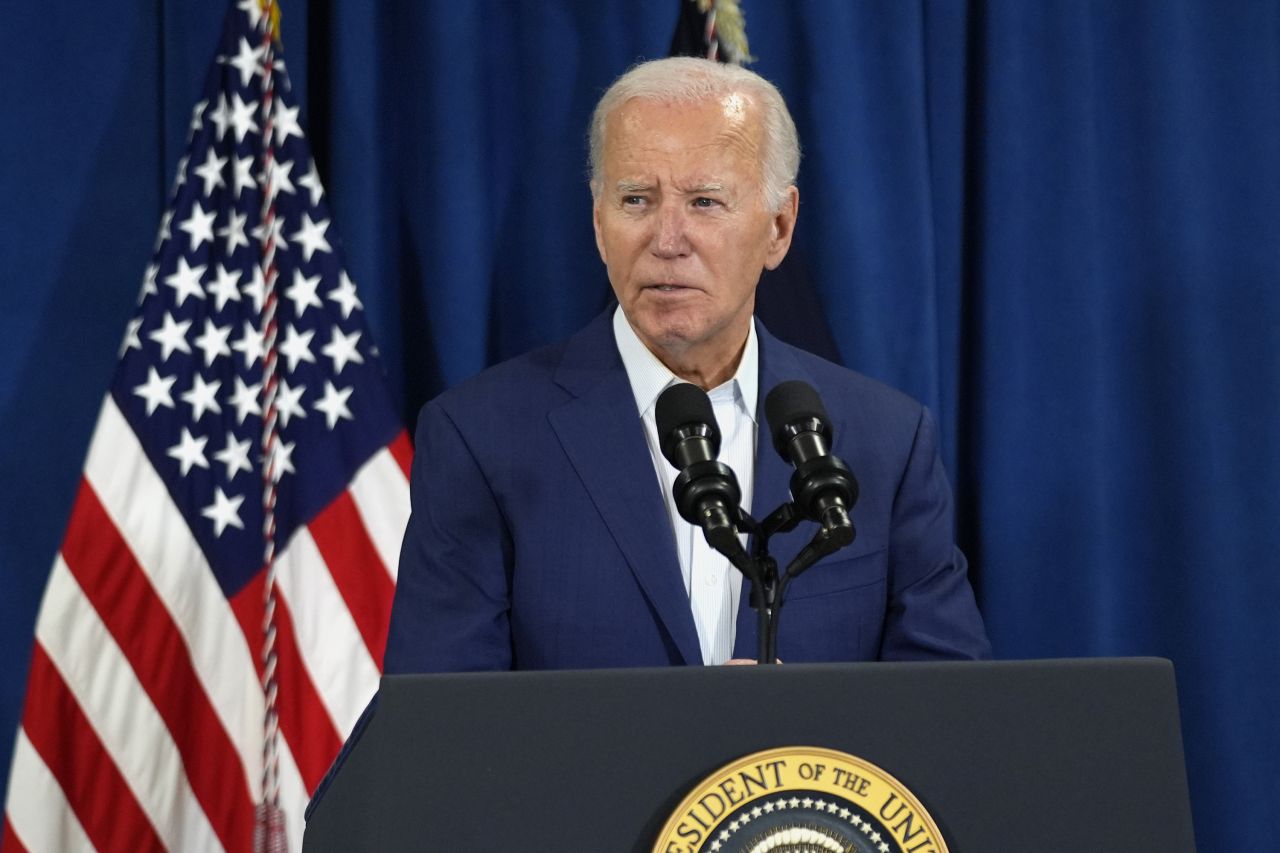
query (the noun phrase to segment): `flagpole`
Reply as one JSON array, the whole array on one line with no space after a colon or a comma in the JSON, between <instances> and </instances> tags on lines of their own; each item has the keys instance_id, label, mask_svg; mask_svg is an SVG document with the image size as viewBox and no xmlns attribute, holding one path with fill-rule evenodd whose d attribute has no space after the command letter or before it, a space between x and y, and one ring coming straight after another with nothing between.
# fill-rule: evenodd
<instances>
[{"instance_id":1,"label":"flagpole","mask_svg":"<svg viewBox=\"0 0 1280 853\"><path fill-rule=\"evenodd\" d=\"M275 0L263 0L261 59L263 75L262 111L262 201L261 224L263 234L261 264L265 284L260 323L264 344L261 452L263 463L263 569L264 575L262 669L262 686L265 700L263 750L262 800L257 809L254 838L254 853L282 853L286 848L284 815L279 803L278 708L275 538L276 530L275 510L280 472L277 467L279 442L277 398L278 384L277 266L275 261L276 243L276 202L274 122L275 79L274 70L274 52L277 36L278 9Z\"/></svg>"}]
</instances>

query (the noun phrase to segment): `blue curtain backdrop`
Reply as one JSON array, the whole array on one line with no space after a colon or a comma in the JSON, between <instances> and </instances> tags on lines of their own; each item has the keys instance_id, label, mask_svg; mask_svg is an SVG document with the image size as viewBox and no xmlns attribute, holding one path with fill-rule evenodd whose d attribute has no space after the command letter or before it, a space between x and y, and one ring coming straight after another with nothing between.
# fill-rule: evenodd
<instances>
[{"instance_id":1,"label":"blue curtain backdrop","mask_svg":"<svg viewBox=\"0 0 1280 853\"><path fill-rule=\"evenodd\" d=\"M999 657L1161 655L1175 660L1201 851L1270 850L1280 829L1280 615L1280 6L1274 1L744 2L757 70L777 82L793 107L804 145L799 231L788 269L811 278L844 363L903 388L936 409L961 507L959 536L973 559L983 609ZM605 304L608 286L593 246L584 171L584 129L594 98L630 61L666 52L676 3L579 0L283 3L285 52L350 261L408 422L425 399L500 359L572 332ZM224 9L205 0L81 3L7 4L0 48L0 759L5 768L18 719L38 600L65 523L99 402L105 391ZM765 281L764 300L786 304L785 277ZM1103 802L1085 824L1124 804Z\"/></svg>"}]
</instances>

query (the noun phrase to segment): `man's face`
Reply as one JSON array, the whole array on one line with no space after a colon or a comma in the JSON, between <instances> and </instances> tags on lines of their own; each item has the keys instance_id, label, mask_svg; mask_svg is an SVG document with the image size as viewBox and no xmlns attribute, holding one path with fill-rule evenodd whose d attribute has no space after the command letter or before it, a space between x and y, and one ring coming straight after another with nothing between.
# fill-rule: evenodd
<instances>
[{"instance_id":1,"label":"man's face","mask_svg":"<svg viewBox=\"0 0 1280 853\"><path fill-rule=\"evenodd\" d=\"M621 308L641 339L665 362L717 370L726 357L734 364L747 335L754 306L755 289L763 268L775 269L789 249L799 198L792 187L778 214L770 214L763 195L761 159L764 136L757 105L746 95L733 94L692 104L667 104L638 98L625 103L609 116L594 221L597 244Z\"/></svg>"}]
</instances>

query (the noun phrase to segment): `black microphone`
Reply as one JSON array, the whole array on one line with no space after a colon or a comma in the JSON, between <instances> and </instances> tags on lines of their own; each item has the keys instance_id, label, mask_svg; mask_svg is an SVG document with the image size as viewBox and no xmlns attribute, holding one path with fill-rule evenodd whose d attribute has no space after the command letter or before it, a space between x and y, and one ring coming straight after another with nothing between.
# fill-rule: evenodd
<instances>
[{"instance_id":1,"label":"black microphone","mask_svg":"<svg viewBox=\"0 0 1280 853\"><path fill-rule=\"evenodd\" d=\"M790 380L775 386L765 399L765 412L776 451L796 468L790 482L790 489L795 506L803 516L821 524L823 537L833 550L851 543L855 533L849 514L858 497L858 486L852 472L842 460L830 453L831 431L826 411L818 394L809 384L799 380Z\"/></svg>"},{"instance_id":2,"label":"black microphone","mask_svg":"<svg viewBox=\"0 0 1280 853\"><path fill-rule=\"evenodd\" d=\"M672 489L676 506L682 518L703 529L707 541L717 551L735 561L746 558L745 550L738 539L737 523L740 516L741 491L732 469L717 460L720 444L720 433L711 403L705 391L693 384L681 383L667 388L656 400L655 417L662 455L680 472Z\"/></svg>"}]
</instances>

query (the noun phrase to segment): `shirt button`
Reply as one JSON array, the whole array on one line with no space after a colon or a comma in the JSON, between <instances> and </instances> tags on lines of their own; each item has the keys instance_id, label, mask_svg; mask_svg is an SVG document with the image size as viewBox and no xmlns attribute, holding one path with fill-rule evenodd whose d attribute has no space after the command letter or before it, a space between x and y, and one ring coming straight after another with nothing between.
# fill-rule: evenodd
<instances>
[{"instance_id":1,"label":"shirt button","mask_svg":"<svg viewBox=\"0 0 1280 853\"><path fill-rule=\"evenodd\" d=\"M708 573L706 580L706 584L709 588L715 586L717 582L717 578L715 573Z\"/></svg>"}]
</instances>

